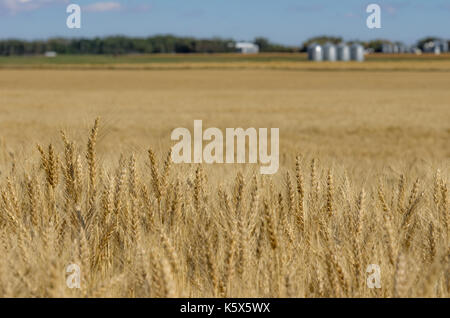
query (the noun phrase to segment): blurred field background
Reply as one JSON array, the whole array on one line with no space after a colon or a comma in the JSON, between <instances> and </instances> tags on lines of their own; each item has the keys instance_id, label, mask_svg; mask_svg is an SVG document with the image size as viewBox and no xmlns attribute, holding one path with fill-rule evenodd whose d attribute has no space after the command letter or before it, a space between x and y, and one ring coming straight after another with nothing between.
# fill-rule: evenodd
<instances>
[{"instance_id":1,"label":"blurred field background","mask_svg":"<svg viewBox=\"0 0 450 318\"><path fill-rule=\"evenodd\" d=\"M380 167L389 162L409 163L426 159L428 164L447 163L450 156L450 109L449 105L450 95L450 60L441 57L425 56L418 61L410 58L383 61L378 57L370 57L366 63L321 63L295 62L295 59L305 59L291 54L269 54L250 57L224 54L217 56L176 56L142 57L153 61L143 67L156 67L160 69L140 70L140 57L60 57L44 60L37 58L11 58L12 61L27 61L21 64L24 69L0 69L0 102L2 138L6 148L27 158L36 141L47 142L59 137L53 132L63 129L78 134L85 131L87 123L99 115L104 121L104 135L99 147L104 154L117 151L118 147L137 151L150 145L166 150L170 145L170 132L177 127L192 128L194 119L202 119L205 127L280 127L281 164L289 162L289 154L299 151L361 166ZM97 67L115 67L119 70L91 69ZM0 68L14 64L0 62ZM38 65L44 69L25 69ZM51 69L54 63L63 69Z\"/></svg>"}]
</instances>

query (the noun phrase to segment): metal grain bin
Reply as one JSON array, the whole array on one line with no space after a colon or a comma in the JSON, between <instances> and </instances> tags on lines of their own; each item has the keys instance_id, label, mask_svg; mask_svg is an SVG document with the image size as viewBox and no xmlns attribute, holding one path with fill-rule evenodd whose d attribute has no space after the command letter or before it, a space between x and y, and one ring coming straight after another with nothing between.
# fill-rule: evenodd
<instances>
[{"instance_id":1,"label":"metal grain bin","mask_svg":"<svg viewBox=\"0 0 450 318\"><path fill-rule=\"evenodd\" d=\"M410 51L409 52L417 55L421 55L422 54L422 50L420 48L416 47L411 47Z\"/></svg>"},{"instance_id":2,"label":"metal grain bin","mask_svg":"<svg viewBox=\"0 0 450 318\"><path fill-rule=\"evenodd\" d=\"M397 54L398 54L400 50L398 45L396 44L395 43L392 47L392 53Z\"/></svg>"},{"instance_id":3,"label":"metal grain bin","mask_svg":"<svg viewBox=\"0 0 450 318\"><path fill-rule=\"evenodd\" d=\"M440 51L441 53L445 53L449 51L449 46L447 41L444 40L440 42Z\"/></svg>"},{"instance_id":4,"label":"metal grain bin","mask_svg":"<svg viewBox=\"0 0 450 318\"><path fill-rule=\"evenodd\" d=\"M391 44L387 43L383 43L382 46L381 51L382 49L382 53L389 54L393 52L393 49Z\"/></svg>"},{"instance_id":5,"label":"metal grain bin","mask_svg":"<svg viewBox=\"0 0 450 318\"><path fill-rule=\"evenodd\" d=\"M364 61L364 49L362 45L356 43L352 45L350 49L350 54L351 60L357 61L361 62Z\"/></svg>"},{"instance_id":6,"label":"metal grain bin","mask_svg":"<svg viewBox=\"0 0 450 318\"><path fill-rule=\"evenodd\" d=\"M342 43L337 46L337 60L342 61L349 61L350 59L350 49L348 46L348 45Z\"/></svg>"},{"instance_id":7,"label":"metal grain bin","mask_svg":"<svg viewBox=\"0 0 450 318\"><path fill-rule=\"evenodd\" d=\"M317 44L313 44L308 47L308 59L312 61L322 61L323 59L323 50L321 46Z\"/></svg>"},{"instance_id":8,"label":"metal grain bin","mask_svg":"<svg viewBox=\"0 0 450 318\"><path fill-rule=\"evenodd\" d=\"M323 60L328 61L336 61L336 49L335 45L331 44L332 43L328 43L324 45L323 50Z\"/></svg>"},{"instance_id":9,"label":"metal grain bin","mask_svg":"<svg viewBox=\"0 0 450 318\"><path fill-rule=\"evenodd\" d=\"M440 45L437 45L433 47L432 52L433 53L437 55L439 55L441 53L441 49Z\"/></svg>"}]
</instances>

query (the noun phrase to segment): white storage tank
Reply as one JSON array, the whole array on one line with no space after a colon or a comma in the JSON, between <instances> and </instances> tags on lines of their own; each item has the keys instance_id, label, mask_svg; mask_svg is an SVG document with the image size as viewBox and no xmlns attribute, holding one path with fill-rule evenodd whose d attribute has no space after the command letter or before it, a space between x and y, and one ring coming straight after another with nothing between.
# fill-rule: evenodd
<instances>
[{"instance_id":1,"label":"white storage tank","mask_svg":"<svg viewBox=\"0 0 450 318\"><path fill-rule=\"evenodd\" d=\"M364 49L362 45L356 43L351 46L350 51L351 60L358 61L360 62L364 61Z\"/></svg>"},{"instance_id":2,"label":"white storage tank","mask_svg":"<svg viewBox=\"0 0 450 318\"><path fill-rule=\"evenodd\" d=\"M402 44L400 45L399 46L399 53L407 53L408 51L408 49L406 45Z\"/></svg>"},{"instance_id":3,"label":"white storage tank","mask_svg":"<svg viewBox=\"0 0 450 318\"><path fill-rule=\"evenodd\" d=\"M323 50L321 46L317 44L313 44L308 47L308 59L312 61L322 61L323 59Z\"/></svg>"},{"instance_id":4,"label":"white storage tank","mask_svg":"<svg viewBox=\"0 0 450 318\"><path fill-rule=\"evenodd\" d=\"M410 52L411 53L418 55L421 55L422 54L422 50L420 48L416 47L411 47Z\"/></svg>"},{"instance_id":5,"label":"white storage tank","mask_svg":"<svg viewBox=\"0 0 450 318\"><path fill-rule=\"evenodd\" d=\"M441 41L439 47L440 45L440 51L441 53L445 53L449 51L449 46L447 41L446 40L442 40L444 41Z\"/></svg>"},{"instance_id":6,"label":"white storage tank","mask_svg":"<svg viewBox=\"0 0 450 318\"><path fill-rule=\"evenodd\" d=\"M342 43L337 46L337 60L342 61L349 61L350 59L350 50L349 46L343 43Z\"/></svg>"},{"instance_id":7,"label":"white storage tank","mask_svg":"<svg viewBox=\"0 0 450 318\"><path fill-rule=\"evenodd\" d=\"M430 41L423 44L423 51L426 53L433 53L437 55L439 55L441 52L441 43L438 41Z\"/></svg>"},{"instance_id":8,"label":"white storage tank","mask_svg":"<svg viewBox=\"0 0 450 318\"><path fill-rule=\"evenodd\" d=\"M439 55L441 53L441 49L440 45L437 45L432 48L432 53L436 54L434 55Z\"/></svg>"},{"instance_id":9,"label":"white storage tank","mask_svg":"<svg viewBox=\"0 0 450 318\"><path fill-rule=\"evenodd\" d=\"M389 54L391 54L393 51L392 45L388 43L383 43L382 46L382 53Z\"/></svg>"},{"instance_id":10,"label":"white storage tank","mask_svg":"<svg viewBox=\"0 0 450 318\"><path fill-rule=\"evenodd\" d=\"M324 45L323 50L323 60L326 61L336 61L336 49L335 45L331 44L332 43L328 43Z\"/></svg>"},{"instance_id":11,"label":"white storage tank","mask_svg":"<svg viewBox=\"0 0 450 318\"><path fill-rule=\"evenodd\" d=\"M400 52L399 46L396 44L395 43L392 47L392 53L397 54Z\"/></svg>"}]
</instances>

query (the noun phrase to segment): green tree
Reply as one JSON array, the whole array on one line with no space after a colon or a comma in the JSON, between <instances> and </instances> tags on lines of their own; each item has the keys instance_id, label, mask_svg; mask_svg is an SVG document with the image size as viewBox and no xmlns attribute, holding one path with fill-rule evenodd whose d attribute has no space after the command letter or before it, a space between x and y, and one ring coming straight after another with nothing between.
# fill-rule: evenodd
<instances>
[{"instance_id":1,"label":"green tree","mask_svg":"<svg viewBox=\"0 0 450 318\"><path fill-rule=\"evenodd\" d=\"M323 44L328 43L332 43L337 44L342 42L343 41L341 37L329 36L321 35L323 36L318 36L311 38L304 42L303 42L302 46L301 51L306 52L309 45L315 43L323 45Z\"/></svg>"}]
</instances>

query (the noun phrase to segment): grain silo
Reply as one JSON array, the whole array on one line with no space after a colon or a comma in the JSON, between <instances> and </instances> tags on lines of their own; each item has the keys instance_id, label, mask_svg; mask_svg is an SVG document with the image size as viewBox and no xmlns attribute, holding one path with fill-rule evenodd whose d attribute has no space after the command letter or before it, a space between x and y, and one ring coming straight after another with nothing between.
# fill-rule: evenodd
<instances>
[{"instance_id":1,"label":"grain silo","mask_svg":"<svg viewBox=\"0 0 450 318\"><path fill-rule=\"evenodd\" d=\"M402 44L400 44L399 47L399 53L407 53L408 51L408 49L406 45Z\"/></svg>"},{"instance_id":2,"label":"grain silo","mask_svg":"<svg viewBox=\"0 0 450 318\"><path fill-rule=\"evenodd\" d=\"M352 45L350 49L350 54L351 60L357 61L361 62L364 61L364 49L362 45L356 43Z\"/></svg>"},{"instance_id":3,"label":"grain silo","mask_svg":"<svg viewBox=\"0 0 450 318\"><path fill-rule=\"evenodd\" d=\"M409 52L417 55L421 55L422 54L422 50L420 48L416 47L411 47L409 51Z\"/></svg>"},{"instance_id":4,"label":"grain silo","mask_svg":"<svg viewBox=\"0 0 450 318\"><path fill-rule=\"evenodd\" d=\"M433 53L437 55L439 55L441 52L441 48L440 41L430 41L423 44L423 51L426 53Z\"/></svg>"},{"instance_id":5,"label":"grain silo","mask_svg":"<svg viewBox=\"0 0 450 318\"><path fill-rule=\"evenodd\" d=\"M397 54L398 54L400 50L398 45L396 44L395 43L392 47L392 53Z\"/></svg>"},{"instance_id":6,"label":"grain silo","mask_svg":"<svg viewBox=\"0 0 450 318\"><path fill-rule=\"evenodd\" d=\"M322 61L323 59L323 51L321 46L317 44L313 44L308 47L308 59L312 61Z\"/></svg>"},{"instance_id":7,"label":"grain silo","mask_svg":"<svg viewBox=\"0 0 450 318\"><path fill-rule=\"evenodd\" d=\"M337 46L337 60L342 61L349 61L350 59L350 50L347 44L342 43Z\"/></svg>"},{"instance_id":8,"label":"grain silo","mask_svg":"<svg viewBox=\"0 0 450 318\"><path fill-rule=\"evenodd\" d=\"M447 41L446 40L442 40L444 41L441 41L439 47L440 45L440 51L441 53L445 53L449 51L449 46Z\"/></svg>"},{"instance_id":9,"label":"grain silo","mask_svg":"<svg viewBox=\"0 0 450 318\"><path fill-rule=\"evenodd\" d=\"M323 50L323 60L328 61L336 61L336 48L334 44L328 43L324 45Z\"/></svg>"},{"instance_id":10,"label":"grain silo","mask_svg":"<svg viewBox=\"0 0 450 318\"><path fill-rule=\"evenodd\" d=\"M382 53L389 54L391 54L393 51L392 45L389 43L383 43L381 49Z\"/></svg>"},{"instance_id":11,"label":"grain silo","mask_svg":"<svg viewBox=\"0 0 450 318\"><path fill-rule=\"evenodd\" d=\"M432 53L433 53L437 55L439 55L441 53L441 49L440 45L435 45L432 49Z\"/></svg>"}]
</instances>

